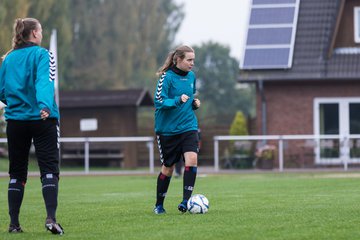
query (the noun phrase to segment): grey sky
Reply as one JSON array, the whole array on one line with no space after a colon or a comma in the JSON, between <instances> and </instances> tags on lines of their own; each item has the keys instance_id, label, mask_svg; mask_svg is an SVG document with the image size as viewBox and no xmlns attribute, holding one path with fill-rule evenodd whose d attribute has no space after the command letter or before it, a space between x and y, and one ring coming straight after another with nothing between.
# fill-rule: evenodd
<instances>
[{"instance_id":1,"label":"grey sky","mask_svg":"<svg viewBox=\"0 0 360 240\"><path fill-rule=\"evenodd\" d=\"M199 45L204 42L211 41L217 42L230 47L232 56L239 60L241 59L243 49L243 45L246 35L246 28L248 21L251 0L176 0L177 2L185 4L185 18L177 35L176 40L178 44Z\"/></svg>"}]
</instances>

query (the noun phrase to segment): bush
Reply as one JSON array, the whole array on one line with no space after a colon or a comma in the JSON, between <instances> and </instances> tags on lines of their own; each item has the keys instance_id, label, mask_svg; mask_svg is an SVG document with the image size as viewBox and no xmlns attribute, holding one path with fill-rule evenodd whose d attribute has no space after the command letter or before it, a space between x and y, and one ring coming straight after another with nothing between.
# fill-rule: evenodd
<instances>
[{"instance_id":1,"label":"bush","mask_svg":"<svg viewBox=\"0 0 360 240\"><path fill-rule=\"evenodd\" d=\"M235 136L244 135L248 135L247 124L244 114L240 111L238 111L235 116L230 128L229 134ZM230 146L229 146L231 155L232 154L244 154L244 150L245 150L245 154L248 154L249 149L244 149L244 142L246 146L247 144L243 141L230 141Z\"/></svg>"},{"instance_id":2,"label":"bush","mask_svg":"<svg viewBox=\"0 0 360 240\"><path fill-rule=\"evenodd\" d=\"M244 115L241 111L238 111L235 116L230 128L230 135L248 135L247 122Z\"/></svg>"},{"instance_id":3,"label":"bush","mask_svg":"<svg viewBox=\"0 0 360 240\"><path fill-rule=\"evenodd\" d=\"M229 155L230 162L232 167L239 168L252 168L253 164L252 141L230 141L229 148L230 157ZM235 116L230 128L229 134L235 136L248 135L247 122L245 117L242 112L238 111Z\"/></svg>"}]
</instances>

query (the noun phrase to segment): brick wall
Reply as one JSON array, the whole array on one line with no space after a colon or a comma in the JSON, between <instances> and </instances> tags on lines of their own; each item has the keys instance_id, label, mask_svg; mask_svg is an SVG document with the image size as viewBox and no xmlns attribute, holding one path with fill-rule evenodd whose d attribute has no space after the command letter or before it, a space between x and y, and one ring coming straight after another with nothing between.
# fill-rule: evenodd
<instances>
[{"instance_id":1,"label":"brick wall","mask_svg":"<svg viewBox=\"0 0 360 240\"><path fill-rule=\"evenodd\" d=\"M287 82L267 83L264 85L267 110L267 135L277 135L314 134L314 99L319 97L328 98L351 97L360 97L360 83L351 82L330 82L332 81L314 82L307 81L305 82ZM292 141L287 141L284 146L284 155L285 167L314 167L314 162L313 149L306 149L306 141L302 140L294 140ZM261 135L261 98L257 92L257 113L256 124L257 134ZM309 153L313 155L310 157L305 155Z\"/></svg>"},{"instance_id":2,"label":"brick wall","mask_svg":"<svg viewBox=\"0 0 360 240\"><path fill-rule=\"evenodd\" d=\"M307 81L301 82L288 82L265 83L264 88L267 110L267 135L274 135L299 134L313 134L313 118L314 114L313 109L314 99L318 97L360 97L360 83L350 82L330 82L332 81L314 82ZM261 134L261 99L257 91L257 103L256 134Z\"/></svg>"}]
</instances>

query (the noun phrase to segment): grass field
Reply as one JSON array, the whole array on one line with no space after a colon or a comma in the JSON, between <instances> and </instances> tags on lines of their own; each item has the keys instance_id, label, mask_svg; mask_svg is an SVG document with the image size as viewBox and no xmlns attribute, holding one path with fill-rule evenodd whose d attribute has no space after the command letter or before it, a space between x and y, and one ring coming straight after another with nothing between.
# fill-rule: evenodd
<instances>
[{"instance_id":1,"label":"grass field","mask_svg":"<svg viewBox=\"0 0 360 240\"><path fill-rule=\"evenodd\" d=\"M61 179L58 214L58 220L63 225L65 232L63 239L204 239L325 239L360 239L360 173L282 173L245 173L229 175L217 175L199 176L194 192L206 195L210 201L210 211L203 215L180 214L176 208L181 199L182 180L173 178L165 204L167 215L158 216L153 214L152 209L154 204L156 176L97 176L77 177L63 176ZM59 236L54 236L44 230L45 212L41 195L41 187L38 177L28 179L20 220L25 233L19 234L7 234L8 223L7 204L7 178L0 178L0 239L52 239Z\"/></svg>"}]
</instances>

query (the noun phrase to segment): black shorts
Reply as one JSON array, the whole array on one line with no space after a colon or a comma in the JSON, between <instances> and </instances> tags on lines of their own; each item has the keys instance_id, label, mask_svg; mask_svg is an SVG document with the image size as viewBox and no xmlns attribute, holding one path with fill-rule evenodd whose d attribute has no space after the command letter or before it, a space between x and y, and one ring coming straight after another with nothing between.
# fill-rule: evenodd
<instances>
[{"instance_id":1,"label":"black shorts","mask_svg":"<svg viewBox=\"0 0 360 240\"><path fill-rule=\"evenodd\" d=\"M50 173L56 175L58 178L59 172L59 144L58 137L59 131L58 120L50 118L49 119L43 120L24 121L10 120L7 121L7 133L9 157L9 173L10 177L21 181L26 182L27 178L29 154L32 141L34 145L41 176Z\"/></svg>"},{"instance_id":2,"label":"black shorts","mask_svg":"<svg viewBox=\"0 0 360 240\"><path fill-rule=\"evenodd\" d=\"M198 145L199 141L198 132L196 131L188 131L190 132L185 132L177 135L169 136L157 135L157 140L160 154L160 158L161 164L167 166L165 167L170 167L176 163L181 160L181 158L185 152L193 152L198 153L199 151Z\"/></svg>"}]
</instances>

